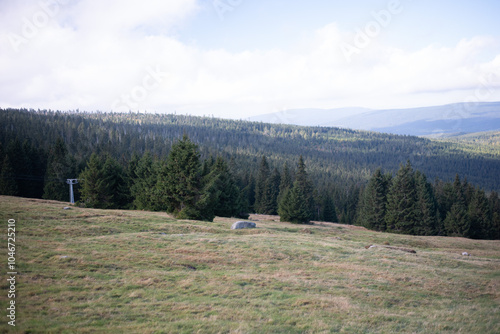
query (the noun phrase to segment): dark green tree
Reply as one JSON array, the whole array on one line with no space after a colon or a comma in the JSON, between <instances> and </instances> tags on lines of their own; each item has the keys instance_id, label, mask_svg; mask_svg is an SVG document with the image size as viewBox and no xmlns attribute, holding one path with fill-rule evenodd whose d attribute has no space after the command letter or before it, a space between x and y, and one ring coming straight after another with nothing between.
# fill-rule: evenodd
<instances>
[{"instance_id":1,"label":"dark green tree","mask_svg":"<svg viewBox=\"0 0 500 334\"><path fill-rule=\"evenodd\" d=\"M50 150L49 157L45 179L45 182L43 198L64 201L69 201L69 188L65 180L75 178L76 174L75 167L76 163L69 154L65 144L61 138L58 138L55 144Z\"/></svg>"},{"instance_id":2,"label":"dark green tree","mask_svg":"<svg viewBox=\"0 0 500 334\"><path fill-rule=\"evenodd\" d=\"M132 180L131 193L133 200L134 208L141 210L159 210L155 193L155 189L158 178L159 163L154 161L150 152L148 150L134 166L130 166L132 170L131 175Z\"/></svg>"},{"instance_id":3,"label":"dark green tree","mask_svg":"<svg viewBox=\"0 0 500 334\"><path fill-rule=\"evenodd\" d=\"M6 155L1 166L0 179L0 195L17 196L18 194L18 187L15 178L15 172L11 165L9 156Z\"/></svg>"},{"instance_id":4,"label":"dark green tree","mask_svg":"<svg viewBox=\"0 0 500 334\"><path fill-rule=\"evenodd\" d=\"M214 213L216 216L227 217L237 217L241 215L242 207L240 196L240 191L226 161L222 157L218 157L211 171L207 177L207 184L214 184L210 191L215 191L215 195L216 199L214 209Z\"/></svg>"},{"instance_id":5,"label":"dark green tree","mask_svg":"<svg viewBox=\"0 0 500 334\"><path fill-rule=\"evenodd\" d=\"M492 216L488 199L486 196L484 190L476 189L472 195L468 208L468 216L470 220L471 229L470 230L470 237L476 239L491 239L493 232L492 220Z\"/></svg>"},{"instance_id":6,"label":"dark green tree","mask_svg":"<svg viewBox=\"0 0 500 334\"><path fill-rule=\"evenodd\" d=\"M80 183L80 189L81 197L80 201L85 207L96 208L101 208L105 207L105 203L109 202L110 198L105 197L106 193L105 188L103 172L103 160L95 153L93 153L90 158L84 171L79 175Z\"/></svg>"},{"instance_id":7,"label":"dark green tree","mask_svg":"<svg viewBox=\"0 0 500 334\"><path fill-rule=\"evenodd\" d=\"M296 180L291 189L288 190L283 197L280 203L279 209L280 221L284 222L288 222L298 224L308 224L311 219L311 212L309 207L307 203L307 196L304 192L302 188Z\"/></svg>"},{"instance_id":8,"label":"dark green tree","mask_svg":"<svg viewBox=\"0 0 500 334\"><path fill-rule=\"evenodd\" d=\"M271 194L269 185L270 175L270 169L267 160L265 156L263 156L260 165L256 180L255 189L255 197L254 212L264 214L266 213L271 201Z\"/></svg>"},{"instance_id":9,"label":"dark green tree","mask_svg":"<svg viewBox=\"0 0 500 334\"><path fill-rule=\"evenodd\" d=\"M386 231L386 221L385 221L387 202L387 197L391 181L390 176L384 176L380 168L379 167L373 175L360 197L360 201L357 218L357 224L373 230L382 231Z\"/></svg>"},{"instance_id":10,"label":"dark green tree","mask_svg":"<svg viewBox=\"0 0 500 334\"><path fill-rule=\"evenodd\" d=\"M413 234L420 235L435 235L438 231L437 204L432 186L427 180L426 176L418 171L415 174L415 182L417 198L417 219L414 226Z\"/></svg>"},{"instance_id":11,"label":"dark green tree","mask_svg":"<svg viewBox=\"0 0 500 334\"><path fill-rule=\"evenodd\" d=\"M186 219L213 220L213 214L210 214L210 206L213 205L213 194L207 190L202 194L203 185L201 178L201 168L200 157L198 146L191 141L185 134L182 139L173 145L166 162L165 166L160 170L158 181L156 185L156 195L159 196L160 206L165 208L167 212L172 213L179 218Z\"/></svg>"},{"instance_id":12,"label":"dark green tree","mask_svg":"<svg viewBox=\"0 0 500 334\"><path fill-rule=\"evenodd\" d=\"M295 181L292 186L281 199L278 210L280 216L280 220L301 224L307 224L314 216L314 209L315 209L312 191L312 186L310 182L305 168L305 164L301 155L299 159L298 167Z\"/></svg>"},{"instance_id":13,"label":"dark green tree","mask_svg":"<svg viewBox=\"0 0 500 334\"><path fill-rule=\"evenodd\" d=\"M443 223L445 230L447 236L462 237L470 237L470 232L471 226L466 207L462 201L460 201L452 205L451 209L448 213Z\"/></svg>"},{"instance_id":14,"label":"dark green tree","mask_svg":"<svg viewBox=\"0 0 500 334\"><path fill-rule=\"evenodd\" d=\"M339 220L338 219L335 207L331 195L326 192L322 195L322 202L320 212L320 219L321 221L332 222L336 222Z\"/></svg>"},{"instance_id":15,"label":"dark green tree","mask_svg":"<svg viewBox=\"0 0 500 334\"><path fill-rule=\"evenodd\" d=\"M395 233L412 234L416 234L415 228L418 223L418 217L417 194L413 169L409 160L406 165L401 165L399 170L394 178L388 193L386 221L387 230Z\"/></svg>"}]
</instances>

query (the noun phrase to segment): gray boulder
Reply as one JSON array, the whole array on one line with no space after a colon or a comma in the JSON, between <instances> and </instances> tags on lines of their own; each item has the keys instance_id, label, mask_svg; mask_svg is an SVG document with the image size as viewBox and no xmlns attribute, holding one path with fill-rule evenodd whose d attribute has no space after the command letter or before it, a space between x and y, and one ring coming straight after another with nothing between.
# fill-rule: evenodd
<instances>
[{"instance_id":1,"label":"gray boulder","mask_svg":"<svg viewBox=\"0 0 500 334\"><path fill-rule=\"evenodd\" d=\"M231 227L231 229L239 229L252 228L256 228L256 224L252 222L238 221L239 222L235 222Z\"/></svg>"}]
</instances>

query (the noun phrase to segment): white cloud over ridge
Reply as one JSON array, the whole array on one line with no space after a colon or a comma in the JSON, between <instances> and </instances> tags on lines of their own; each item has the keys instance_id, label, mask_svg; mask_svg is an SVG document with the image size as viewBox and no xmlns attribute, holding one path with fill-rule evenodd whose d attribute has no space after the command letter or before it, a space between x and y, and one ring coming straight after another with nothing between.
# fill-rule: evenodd
<instances>
[{"instance_id":1,"label":"white cloud over ridge","mask_svg":"<svg viewBox=\"0 0 500 334\"><path fill-rule=\"evenodd\" d=\"M431 105L465 101L479 88L486 85L490 93L481 95L489 100L500 100L500 55L490 58L481 56L498 47L499 39L480 36L464 39L452 47L433 44L416 51L408 51L384 44L383 40L375 38L348 62L339 45L355 39L355 33L341 31L334 22L320 28L308 42L293 50L250 50L242 52L232 52L222 48L208 49L184 43L175 35L175 29L201 9L196 0L103 1L81 0L77 2L46 0L55 15L46 12L36 1L22 7L13 1L6 1L0 13L0 98L0 107L15 107L94 110L109 111L115 107L164 112L180 111L195 114L214 114L218 116L240 118L285 108L314 107L326 108L357 106L377 108ZM36 32L26 38L23 31L30 23L36 27ZM44 12L49 20L42 21ZM17 37L21 44L12 43Z\"/></svg>"}]
</instances>

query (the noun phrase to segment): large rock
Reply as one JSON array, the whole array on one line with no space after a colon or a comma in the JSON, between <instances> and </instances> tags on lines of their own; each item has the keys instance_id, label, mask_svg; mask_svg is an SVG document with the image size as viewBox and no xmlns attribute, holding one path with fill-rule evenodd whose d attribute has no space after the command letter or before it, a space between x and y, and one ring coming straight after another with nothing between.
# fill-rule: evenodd
<instances>
[{"instance_id":1,"label":"large rock","mask_svg":"<svg viewBox=\"0 0 500 334\"><path fill-rule=\"evenodd\" d=\"M256 228L256 224L252 222L238 221L239 222L235 222L231 227L231 229L239 229L252 228Z\"/></svg>"}]
</instances>

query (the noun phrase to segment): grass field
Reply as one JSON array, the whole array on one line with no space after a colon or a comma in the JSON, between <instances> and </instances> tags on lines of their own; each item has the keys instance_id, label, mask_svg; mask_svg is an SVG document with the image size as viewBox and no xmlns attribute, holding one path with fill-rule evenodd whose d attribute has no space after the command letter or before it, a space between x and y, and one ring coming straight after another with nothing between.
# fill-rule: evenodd
<instances>
[{"instance_id":1,"label":"grass field","mask_svg":"<svg viewBox=\"0 0 500 334\"><path fill-rule=\"evenodd\" d=\"M132 211L81 209L62 210L67 203L0 196L0 214L3 224L1 250L3 261L0 332L43 333L498 333L500 326L500 241L479 241L460 238L418 237L372 232L358 227L327 223L303 226L281 223L274 216L250 216L259 228L246 230L229 230L235 219L217 218L213 223L176 220L164 213ZM16 219L16 328L10 327L6 316L8 284L7 279L7 219ZM461 252L470 252L472 256L463 256ZM415 250L417 254L407 253L407 249Z\"/></svg>"}]
</instances>

